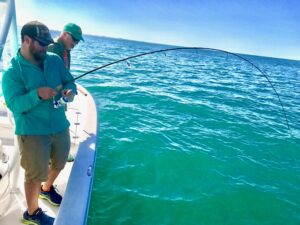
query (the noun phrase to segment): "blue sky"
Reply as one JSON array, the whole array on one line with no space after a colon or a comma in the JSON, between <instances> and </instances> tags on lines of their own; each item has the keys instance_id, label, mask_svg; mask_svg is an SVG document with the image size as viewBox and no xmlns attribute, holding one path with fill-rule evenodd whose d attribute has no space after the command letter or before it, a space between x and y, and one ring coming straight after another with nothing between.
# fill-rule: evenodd
<instances>
[{"instance_id":1,"label":"blue sky","mask_svg":"<svg viewBox=\"0 0 300 225\"><path fill-rule=\"evenodd\" d=\"M105 0L88 0L84 1L74 0L65 0L61 1L49 0L16 0L17 20L19 26L31 20L39 20L43 22L51 29L61 30L65 23L74 22L81 26L84 33L89 34L158 43L186 46L209 47L235 52L300 60L300 0Z\"/></svg>"}]
</instances>

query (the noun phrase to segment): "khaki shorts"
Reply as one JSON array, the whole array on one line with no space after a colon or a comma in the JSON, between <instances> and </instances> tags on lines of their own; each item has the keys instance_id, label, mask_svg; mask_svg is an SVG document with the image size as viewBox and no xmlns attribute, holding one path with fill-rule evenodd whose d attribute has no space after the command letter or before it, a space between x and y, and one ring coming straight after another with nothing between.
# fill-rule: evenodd
<instances>
[{"instance_id":1,"label":"khaki shorts","mask_svg":"<svg viewBox=\"0 0 300 225\"><path fill-rule=\"evenodd\" d=\"M20 151L21 159L21 165L25 171L25 181L35 181L42 182L48 180L48 176L49 162L51 169L57 170L62 170L66 163L70 149L70 136L68 128L67 130L51 135L21 135L17 137Z\"/></svg>"}]
</instances>

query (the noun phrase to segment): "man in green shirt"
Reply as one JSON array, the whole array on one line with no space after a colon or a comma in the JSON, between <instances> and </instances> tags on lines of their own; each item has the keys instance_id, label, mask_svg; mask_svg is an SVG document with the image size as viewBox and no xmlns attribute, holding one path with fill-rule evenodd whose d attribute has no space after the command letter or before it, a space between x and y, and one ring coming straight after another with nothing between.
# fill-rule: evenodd
<instances>
[{"instance_id":1,"label":"man in green shirt","mask_svg":"<svg viewBox=\"0 0 300 225\"><path fill-rule=\"evenodd\" d=\"M80 41L84 41L83 37L82 36L82 32L81 28L77 25L73 23L69 23L64 26L63 30L60 35L57 39L56 42L53 43L48 46L48 52L52 52L58 55L63 61L66 69L70 70L71 55L70 52L79 42ZM74 156L70 153L68 157L68 162L70 162L74 161ZM65 104L65 108L67 111L67 107Z\"/></svg>"},{"instance_id":2,"label":"man in green shirt","mask_svg":"<svg viewBox=\"0 0 300 225\"><path fill-rule=\"evenodd\" d=\"M15 132L17 136L21 158L20 162L25 171L25 180L24 185L27 205L28 209L24 213L21 221L26 224L35 224L52 225L55 219L50 217L43 212L38 203L38 197L48 200L53 205L59 206L63 198L58 194L53 186L55 180L65 165L70 148L69 122L66 117L64 107L56 108L53 105L53 100L64 97L71 101L77 91L72 76L65 67L61 59L56 55L52 53L47 53L47 46L53 41L48 28L43 24L37 21L33 21L24 25L21 30L21 34L22 44L16 56L11 60L11 64L3 74L2 83L3 94L8 108L12 111L14 117L16 128ZM59 90L57 87L63 85L63 89Z\"/></svg>"},{"instance_id":3,"label":"man in green shirt","mask_svg":"<svg viewBox=\"0 0 300 225\"><path fill-rule=\"evenodd\" d=\"M57 39L57 41L53 43L48 46L48 51L56 54L60 56L60 57L64 62L65 67L69 70L70 70L70 66L71 58L70 52L79 42L80 41L84 41L83 37L82 36L82 32L81 28L77 25L73 23L69 23L65 25L63 30L60 35Z\"/></svg>"}]
</instances>

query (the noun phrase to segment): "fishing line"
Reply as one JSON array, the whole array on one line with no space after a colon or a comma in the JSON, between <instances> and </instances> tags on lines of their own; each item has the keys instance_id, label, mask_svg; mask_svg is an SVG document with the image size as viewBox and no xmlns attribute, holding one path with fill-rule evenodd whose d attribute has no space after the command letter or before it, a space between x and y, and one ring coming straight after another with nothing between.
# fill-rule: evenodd
<instances>
[{"instance_id":1,"label":"fishing line","mask_svg":"<svg viewBox=\"0 0 300 225\"><path fill-rule=\"evenodd\" d=\"M72 82L85 76L91 73L109 66L125 61L127 62L127 65L130 65L127 61L131 59L141 57L147 55L163 52L165 55L165 52L169 51L184 50L204 50L215 51L225 53L228 55L232 55L244 61L245 61L251 65L261 73L269 83L278 99L281 107L284 114L285 120L288 130L290 130L289 121L288 123L287 115L281 100L280 96L276 90L275 87L271 81L266 73L264 72L257 66L249 60L238 54L230 52L223 50L213 48L197 47L176 47L174 48L170 48L152 51L135 55L115 61L112 62L101 66L84 73L84 74L80 75L64 84L62 85L66 85L68 83Z\"/></svg>"}]
</instances>

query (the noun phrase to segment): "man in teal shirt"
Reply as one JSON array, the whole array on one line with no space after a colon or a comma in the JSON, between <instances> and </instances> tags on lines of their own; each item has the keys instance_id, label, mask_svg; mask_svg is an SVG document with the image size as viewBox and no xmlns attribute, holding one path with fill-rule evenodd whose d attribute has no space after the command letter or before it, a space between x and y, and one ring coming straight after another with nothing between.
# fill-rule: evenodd
<instances>
[{"instance_id":1,"label":"man in teal shirt","mask_svg":"<svg viewBox=\"0 0 300 225\"><path fill-rule=\"evenodd\" d=\"M28 209L23 214L22 222L26 224L30 223L48 225L53 224L54 219L46 215L38 205L38 197L44 198L54 205L59 206L61 202L62 198L56 191L53 186L54 181L64 167L67 159L70 148L69 122L66 117L64 107L54 108L53 101L65 96L71 102L76 92L76 87L73 81L73 77L65 67L61 59L55 54L47 53L47 46L53 41L48 28L43 24L37 21L33 21L26 24L22 27L21 34L22 44L17 56L12 59L10 67L3 73L2 84L3 93L7 106L12 112L14 116L16 128L15 132L18 138L21 160L21 165L25 171L25 181L24 185ZM57 89L62 86L64 89Z\"/></svg>"}]
</instances>

